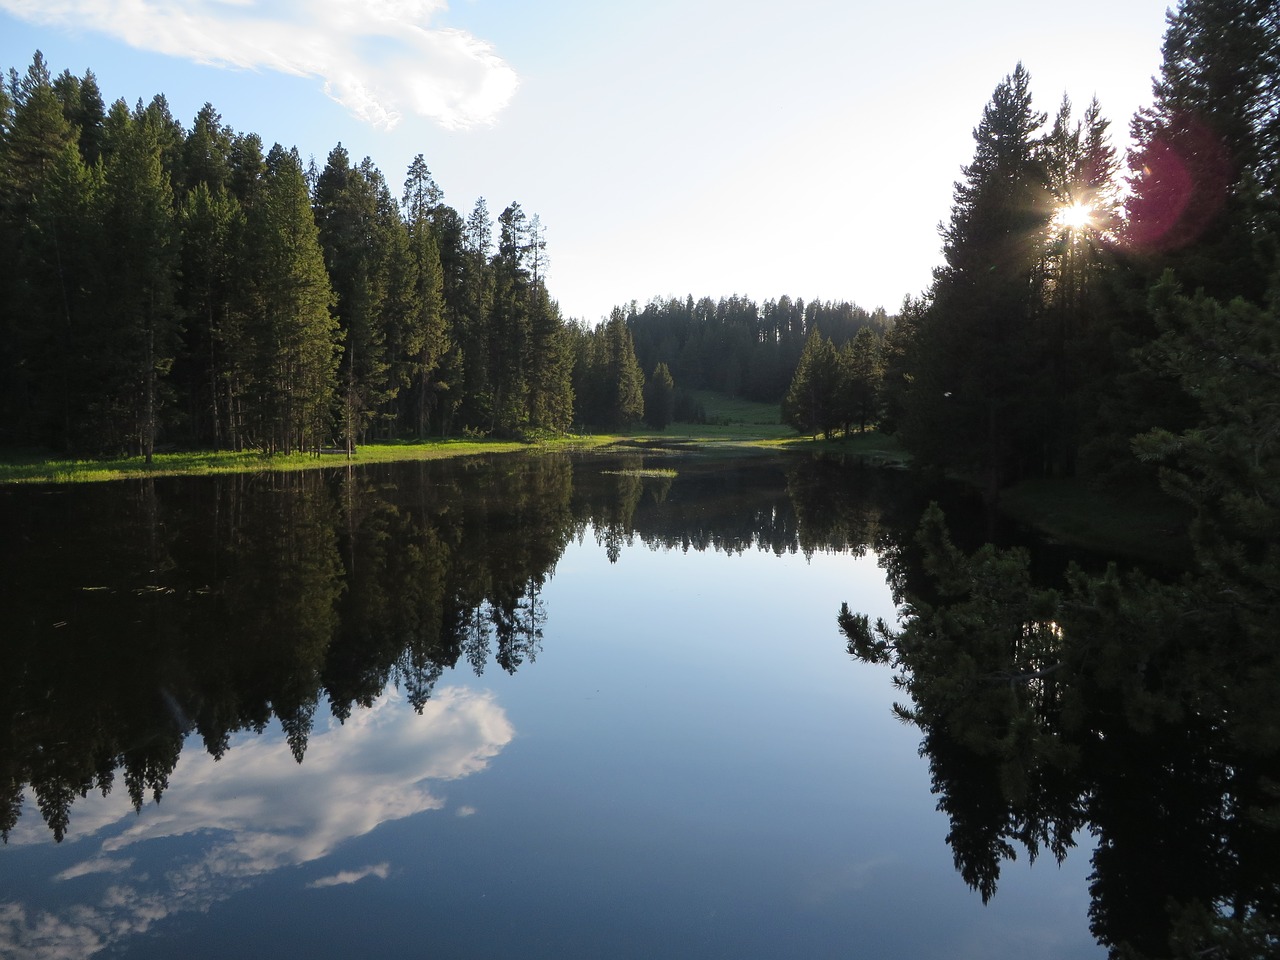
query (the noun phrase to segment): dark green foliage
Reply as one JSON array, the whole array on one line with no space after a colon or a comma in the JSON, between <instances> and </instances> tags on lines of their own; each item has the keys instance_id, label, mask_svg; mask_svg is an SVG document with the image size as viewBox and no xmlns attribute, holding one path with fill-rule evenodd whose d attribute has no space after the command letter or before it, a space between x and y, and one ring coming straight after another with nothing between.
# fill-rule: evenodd
<instances>
[{"instance_id":1,"label":"dark green foliage","mask_svg":"<svg viewBox=\"0 0 1280 960\"><path fill-rule=\"evenodd\" d=\"M799 360L794 378L782 403L782 419L802 433L814 435L821 433L829 440L843 419L842 402L842 374L840 356L832 342L815 328L809 335Z\"/></svg>"},{"instance_id":2,"label":"dark green foliage","mask_svg":"<svg viewBox=\"0 0 1280 960\"><path fill-rule=\"evenodd\" d=\"M1275 92L1280 86L1280 12L1272 0L1186 0L1169 16L1162 67L1154 86L1155 103L1135 116L1131 131L1138 146L1130 160L1133 194L1128 203L1127 239L1143 255L1149 277L1170 265L1191 290L1203 288L1209 295L1227 300L1240 295L1255 303L1262 302L1276 253L1275 237L1280 206L1274 187L1280 172L1280 127L1275 106Z\"/></svg>"},{"instance_id":3,"label":"dark green foliage","mask_svg":"<svg viewBox=\"0 0 1280 960\"><path fill-rule=\"evenodd\" d=\"M675 412L676 389L668 367L663 363L659 363L655 368L651 377L646 381L644 389L644 419L647 424L657 430L663 430L673 421Z\"/></svg>"},{"instance_id":4,"label":"dark green foliage","mask_svg":"<svg viewBox=\"0 0 1280 960\"><path fill-rule=\"evenodd\" d=\"M841 348L839 359L842 383L839 388L840 406L845 433L849 434L852 423L857 423L860 431L865 431L878 417L880 397L884 375L882 340L872 327L864 327Z\"/></svg>"},{"instance_id":5,"label":"dark green foliage","mask_svg":"<svg viewBox=\"0 0 1280 960\"><path fill-rule=\"evenodd\" d=\"M704 297L695 303L691 295L685 299L654 300L639 310L632 309L628 318L642 369L652 369L660 362L666 363L675 380L687 389L709 389L759 402L780 403L790 383L809 332L820 326L840 347L866 325L883 332L889 322L881 309L871 314L853 304L794 300L787 296L759 304L738 295L716 301Z\"/></svg>"},{"instance_id":6,"label":"dark green foliage","mask_svg":"<svg viewBox=\"0 0 1280 960\"><path fill-rule=\"evenodd\" d=\"M149 112L130 114L121 101L112 108L105 127L102 199L102 244L114 252L111 269L102 276L97 327L100 339L92 353L98 367L90 373L92 381L106 386L90 409L89 429L95 448L112 453L142 453L150 462L166 406L172 394L167 377L179 346L180 329L175 304L178 258L178 232L174 221L172 188L162 163L166 130L161 117Z\"/></svg>"},{"instance_id":7,"label":"dark green foliage","mask_svg":"<svg viewBox=\"0 0 1280 960\"><path fill-rule=\"evenodd\" d=\"M14 73L0 95L0 256L9 267L0 278L0 442L86 453L151 453L157 444L275 451L456 430L519 435L566 430L573 418L572 340L546 285L545 229L513 203L502 212L497 248L483 198L466 221L448 206L420 155L410 167L401 203L370 159L354 165L340 144L322 170L304 171L296 152L277 147L266 156L258 135L235 133L207 103L186 132L161 94L131 110L119 101L107 115L93 74L51 76L39 53L24 76ZM608 420L638 418L638 394L610 401ZM623 388L640 388L624 375Z\"/></svg>"},{"instance_id":8,"label":"dark green foliage","mask_svg":"<svg viewBox=\"0 0 1280 960\"><path fill-rule=\"evenodd\" d=\"M626 316L620 308L614 308L608 322L593 330L579 325L573 334L573 389L575 421L609 430L626 429L641 420L644 414L644 376L636 358L634 347Z\"/></svg>"},{"instance_id":9,"label":"dark green foliage","mask_svg":"<svg viewBox=\"0 0 1280 960\"><path fill-rule=\"evenodd\" d=\"M938 268L916 345L911 399L900 426L903 441L917 459L963 471L979 478L990 494L1031 466L1039 455L1038 438L1042 436L1046 358L1039 320L1043 298L1043 236L1052 211L1036 134L1045 118L1032 108L1028 75L1020 64L996 89L975 132L976 154L956 187L951 221L943 231L945 264Z\"/></svg>"}]
</instances>

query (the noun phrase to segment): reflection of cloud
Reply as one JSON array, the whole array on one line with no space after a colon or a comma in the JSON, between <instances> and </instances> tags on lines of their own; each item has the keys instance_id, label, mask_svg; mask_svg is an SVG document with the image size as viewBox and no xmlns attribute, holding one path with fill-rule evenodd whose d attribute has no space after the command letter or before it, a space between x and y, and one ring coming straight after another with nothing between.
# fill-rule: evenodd
<instances>
[{"instance_id":1,"label":"reflection of cloud","mask_svg":"<svg viewBox=\"0 0 1280 960\"><path fill-rule=\"evenodd\" d=\"M104 857L97 857L90 860L84 861L62 871L55 876L55 880L66 880L97 873L120 873L129 870L133 863L133 859L115 859Z\"/></svg>"},{"instance_id":2,"label":"reflection of cloud","mask_svg":"<svg viewBox=\"0 0 1280 960\"><path fill-rule=\"evenodd\" d=\"M348 871L341 871L334 875L318 879L307 884L307 887L312 889L351 884L371 875L385 880L389 873L389 863L384 862L379 864L367 866L358 870Z\"/></svg>"},{"instance_id":3,"label":"reflection of cloud","mask_svg":"<svg viewBox=\"0 0 1280 960\"><path fill-rule=\"evenodd\" d=\"M492 122L512 97L518 82L514 71L484 42L461 30L428 27L431 18L447 8L446 0L285 0L187 0L181 3L162 3L155 0L0 0L0 7L31 23L92 30L113 36L134 47L204 63L322 78L325 92L359 118L376 126L395 127L405 111L432 118L450 129Z\"/></svg>"},{"instance_id":4,"label":"reflection of cloud","mask_svg":"<svg viewBox=\"0 0 1280 960\"><path fill-rule=\"evenodd\" d=\"M456 816L460 818L469 817L475 815L477 811L475 807L468 805L462 805L457 808L455 812Z\"/></svg>"},{"instance_id":5,"label":"reflection of cloud","mask_svg":"<svg viewBox=\"0 0 1280 960\"><path fill-rule=\"evenodd\" d=\"M103 827L122 819L129 826L101 842L100 853L56 875L60 880L127 869L130 861L103 855L146 842L178 837L198 838L204 845L198 857L180 862L145 889L145 876L111 884L96 905L70 905L55 914L30 912L23 904L0 904L0 956L18 955L37 957L87 956L128 935L143 932L173 911L206 910L269 871L314 861L331 853L340 842L366 834L380 824L445 805L427 788L430 782L457 779L483 769L513 737L513 728L491 696L459 688L439 689L418 716L390 690L375 706L311 736L303 764L296 764L279 737L247 737L238 742L217 762L200 750L183 752L161 804L147 806L135 820L131 806L116 795L105 799L95 817L77 817L78 827L87 819ZM343 872L310 885L321 886L350 883L370 874L386 878L391 865L383 863L352 873Z\"/></svg>"}]
</instances>

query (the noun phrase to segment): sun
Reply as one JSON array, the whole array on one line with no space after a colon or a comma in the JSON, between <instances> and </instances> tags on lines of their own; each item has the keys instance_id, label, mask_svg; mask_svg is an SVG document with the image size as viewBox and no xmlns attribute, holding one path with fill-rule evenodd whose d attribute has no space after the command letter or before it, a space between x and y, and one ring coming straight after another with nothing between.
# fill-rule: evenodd
<instances>
[{"instance_id":1,"label":"sun","mask_svg":"<svg viewBox=\"0 0 1280 960\"><path fill-rule=\"evenodd\" d=\"M1059 229L1074 232L1083 230L1093 225L1094 219L1094 210L1090 205L1077 201L1059 206L1054 217L1054 223Z\"/></svg>"}]
</instances>

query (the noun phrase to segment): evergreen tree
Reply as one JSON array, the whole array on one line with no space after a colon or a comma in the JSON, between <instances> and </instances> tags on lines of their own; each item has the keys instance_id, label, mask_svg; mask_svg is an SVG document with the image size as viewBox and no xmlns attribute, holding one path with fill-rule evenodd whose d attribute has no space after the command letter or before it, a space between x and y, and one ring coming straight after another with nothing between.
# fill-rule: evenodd
<instances>
[{"instance_id":1,"label":"evergreen tree","mask_svg":"<svg viewBox=\"0 0 1280 960\"><path fill-rule=\"evenodd\" d=\"M841 402L840 395L842 379L839 354L834 345L815 327L807 338L792 381L782 405L782 420L802 433L813 435L820 433L830 440L841 421Z\"/></svg>"},{"instance_id":2,"label":"evergreen tree","mask_svg":"<svg viewBox=\"0 0 1280 960\"><path fill-rule=\"evenodd\" d=\"M660 362L654 369L652 376L646 381L644 393L644 421L653 429L662 431L672 422L674 415L676 391L673 379L666 364Z\"/></svg>"},{"instance_id":3,"label":"evergreen tree","mask_svg":"<svg viewBox=\"0 0 1280 960\"><path fill-rule=\"evenodd\" d=\"M344 147L339 143L331 152L315 186L314 213L326 265L337 303L337 318L343 334L342 378L344 393L344 432L349 446L366 434L378 411L394 394L395 386L390 380L382 313L386 293L385 250L388 240L384 224L379 218L379 189L381 179L369 164L353 168Z\"/></svg>"},{"instance_id":4,"label":"evergreen tree","mask_svg":"<svg viewBox=\"0 0 1280 960\"><path fill-rule=\"evenodd\" d=\"M1186 286L1224 300L1242 295L1257 305L1264 301L1275 251L1273 239L1280 207L1274 186L1280 176L1280 126L1275 105L1275 91L1280 88L1280 14L1273 0L1185 0L1169 15L1160 73L1154 85L1155 103L1135 117L1131 132L1137 146L1130 159L1132 195L1127 205L1129 242L1135 249L1155 255L1146 275L1154 279L1165 266L1173 268Z\"/></svg>"},{"instance_id":5,"label":"evergreen tree","mask_svg":"<svg viewBox=\"0 0 1280 960\"><path fill-rule=\"evenodd\" d=\"M150 112L130 113L121 100L112 107L106 129L102 220L104 250L112 251L111 269L104 274L101 314L104 321L95 358L102 367L98 381L104 388L96 413L97 445L104 450L140 452L150 464L161 425L164 404L172 397L168 376L178 349L180 330L175 300L179 237L174 219L172 187L162 164L162 122Z\"/></svg>"},{"instance_id":6,"label":"evergreen tree","mask_svg":"<svg viewBox=\"0 0 1280 960\"><path fill-rule=\"evenodd\" d=\"M904 443L921 462L944 465L978 476L991 499L1010 478L1043 468L1044 403L1038 401L1045 382L1045 348L1040 322L1045 293L1043 257L1045 229L1052 215L1051 195L1047 187L1038 132L1046 117L1032 108L1029 75L1020 64L996 89L974 133L976 152L956 188L951 221L943 230L945 264L936 270L930 304L921 324L910 403L900 428Z\"/></svg>"},{"instance_id":7,"label":"evergreen tree","mask_svg":"<svg viewBox=\"0 0 1280 960\"><path fill-rule=\"evenodd\" d=\"M265 173L254 202L248 210L249 262L253 265L252 312L247 325L251 348L246 418L252 442L268 453L316 448L331 436L341 333L331 311L333 297L299 155L276 144L265 158Z\"/></svg>"},{"instance_id":8,"label":"evergreen tree","mask_svg":"<svg viewBox=\"0 0 1280 960\"><path fill-rule=\"evenodd\" d=\"M186 351L180 362L182 383L186 393L189 436L197 443L220 449L227 445L238 447L235 412L244 387L245 343L243 307L238 282L244 268L240 254L245 235L245 216L239 204L223 188L200 181L189 191L179 211L182 240L182 307L186 320Z\"/></svg>"},{"instance_id":9,"label":"evergreen tree","mask_svg":"<svg viewBox=\"0 0 1280 960\"><path fill-rule=\"evenodd\" d=\"M182 146L182 164L184 176L182 187L184 193L202 182L212 192L229 188L232 168L231 156L234 134L230 127L223 125L220 114L207 102L197 114L191 129Z\"/></svg>"},{"instance_id":10,"label":"evergreen tree","mask_svg":"<svg viewBox=\"0 0 1280 960\"><path fill-rule=\"evenodd\" d=\"M527 426L528 381L532 366L530 305L528 294L530 279L525 263L528 224L526 216L517 202L504 209L499 218L500 237L497 252L492 262L493 290L487 327L489 364L487 380L492 394L489 429L511 434Z\"/></svg>"},{"instance_id":11,"label":"evergreen tree","mask_svg":"<svg viewBox=\"0 0 1280 960\"><path fill-rule=\"evenodd\" d=\"M1044 265L1045 297L1043 328L1045 359L1045 472L1067 475L1076 473L1079 449L1104 429L1099 422L1099 396L1112 387L1126 360L1115 353L1116 277L1115 240L1119 230L1118 164L1098 102L1093 99L1081 120L1073 123L1070 102L1066 97L1041 148L1054 211L1049 227Z\"/></svg>"},{"instance_id":12,"label":"evergreen tree","mask_svg":"<svg viewBox=\"0 0 1280 960\"><path fill-rule=\"evenodd\" d=\"M420 438L426 435L428 418L436 404L438 393L448 387L437 376L442 361L451 346L445 313L442 266L432 220L441 197L419 154L410 168L402 203L406 219L400 227L392 230L393 246L389 251L388 334L393 343L389 353L397 367L396 376L398 384L408 400L406 421Z\"/></svg>"},{"instance_id":13,"label":"evergreen tree","mask_svg":"<svg viewBox=\"0 0 1280 960\"><path fill-rule=\"evenodd\" d=\"M843 378L841 402L841 413L847 435L851 423L856 422L863 433L877 418L884 371L883 367L881 338L871 326L863 328L840 349L840 366Z\"/></svg>"},{"instance_id":14,"label":"evergreen tree","mask_svg":"<svg viewBox=\"0 0 1280 960\"><path fill-rule=\"evenodd\" d=\"M604 328L606 382L610 387L607 408L603 411L606 425L627 429L642 418L644 410L643 392L644 377L635 355L633 340L622 311L615 308Z\"/></svg>"},{"instance_id":15,"label":"evergreen tree","mask_svg":"<svg viewBox=\"0 0 1280 960\"><path fill-rule=\"evenodd\" d=\"M551 300L544 284L539 280L534 280L530 290L530 333L533 362L529 378L528 422L535 429L557 433L566 432L573 420L574 398L572 382L573 355L570 337L560 316L558 304Z\"/></svg>"},{"instance_id":16,"label":"evergreen tree","mask_svg":"<svg viewBox=\"0 0 1280 960\"><path fill-rule=\"evenodd\" d=\"M8 268L0 272L0 388L0 430L15 440L66 449L78 443L87 398L96 388L87 368L95 350L89 343L96 278L98 177L86 167L78 149L78 138L54 90L43 57L37 52L24 76L11 73L10 96L5 98L3 136L0 140L0 254Z\"/></svg>"},{"instance_id":17,"label":"evergreen tree","mask_svg":"<svg viewBox=\"0 0 1280 960\"><path fill-rule=\"evenodd\" d=\"M883 367L880 429L887 433L897 434L909 407L914 380L914 361L918 345L919 332L927 307L926 300L907 296L904 300L892 325L883 338L882 349Z\"/></svg>"}]
</instances>

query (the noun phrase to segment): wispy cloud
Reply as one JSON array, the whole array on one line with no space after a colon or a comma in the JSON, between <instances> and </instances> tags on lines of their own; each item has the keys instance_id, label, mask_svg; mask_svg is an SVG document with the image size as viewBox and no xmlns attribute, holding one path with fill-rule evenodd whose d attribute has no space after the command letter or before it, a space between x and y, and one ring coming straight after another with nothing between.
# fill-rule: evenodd
<instances>
[{"instance_id":1,"label":"wispy cloud","mask_svg":"<svg viewBox=\"0 0 1280 960\"><path fill-rule=\"evenodd\" d=\"M385 862L375 865L370 865L357 870L341 871L334 875L318 879L307 884L308 888L313 889L352 884L369 876L375 876L381 879L386 879L390 871L389 863Z\"/></svg>"},{"instance_id":2,"label":"wispy cloud","mask_svg":"<svg viewBox=\"0 0 1280 960\"><path fill-rule=\"evenodd\" d=\"M67 880L88 875L102 873L122 873L131 869L134 862L132 858L128 859L116 859L105 857L98 857L78 863L55 875L54 880Z\"/></svg>"},{"instance_id":3,"label":"wispy cloud","mask_svg":"<svg viewBox=\"0 0 1280 960\"><path fill-rule=\"evenodd\" d=\"M514 94L519 79L489 43L462 30L431 26L432 19L448 8L445 0L180 0L0 0L0 8L31 23L104 33L137 48L207 64L244 69L272 71L320 79L325 93L366 123L385 128L395 127L407 113L432 118L446 128L457 129L493 123Z\"/></svg>"}]
</instances>

